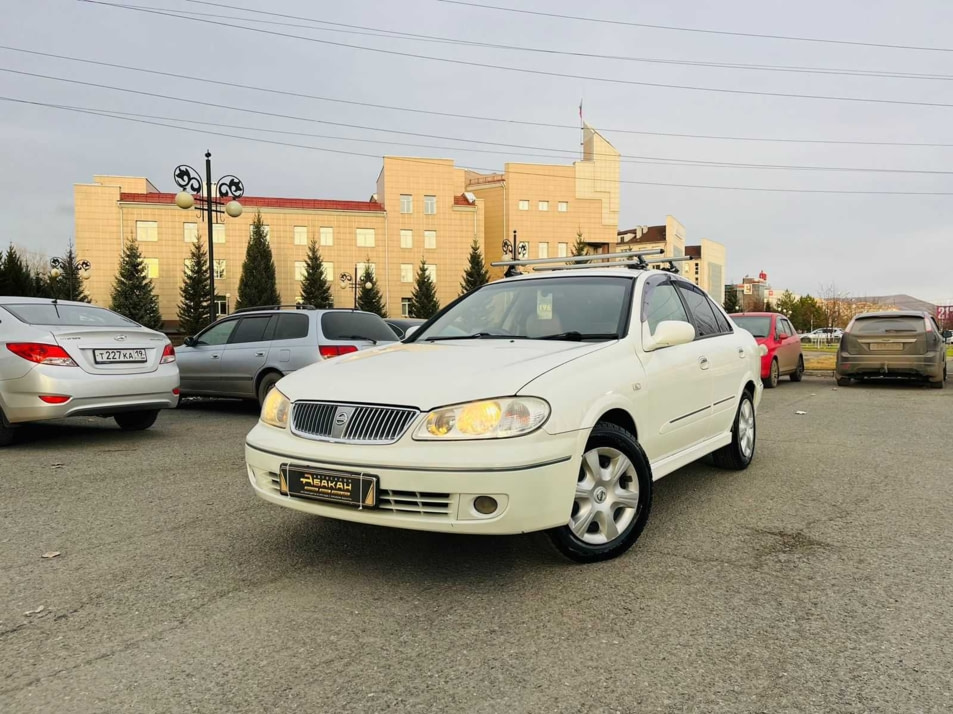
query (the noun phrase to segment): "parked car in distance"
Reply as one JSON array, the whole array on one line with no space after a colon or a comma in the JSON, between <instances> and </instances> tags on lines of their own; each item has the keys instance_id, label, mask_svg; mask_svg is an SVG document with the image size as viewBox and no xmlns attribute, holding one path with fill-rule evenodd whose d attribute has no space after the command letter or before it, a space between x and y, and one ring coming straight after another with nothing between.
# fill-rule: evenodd
<instances>
[{"instance_id":1,"label":"parked car in distance","mask_svg":"<svg viewBox=\"0 0 953 714\"><path fill-rule=\"evenodd\" d=\"M891 311L887 312L866 313L856 316L847 327L841 341L836 360L837 383L842 386L850 385L851 381L882 377L927 380L931 387L942 389L947 376L946 349L938 324L931 314L920 311Z\"/></svg>"},{"instance_id":2,"label":"parked car in distance","mask_svg":"<svg viewBox=\"0 0 953 714\"><path fill-rule=\"evenodd\" d=\"M195 336L189 337L178 351L182 396L212 396L262 400L282 377L310 364L397 340L395 334L377 314L349 309L303 309L298 306L272 306L237 311L217 321Z\"/></svg>"},{"instance_id":3,"label":"parked car in distance","mask_svg":"<svg viewBox=\"0 0 953 714\"><path fill-rule=\"evenodd\" d=\"M768 351L762 358L761 377L766 387L771 388L776 387L781 376L788 375L793 382L801 381L804 371L804 362L800 338L787 317L780 313L760 312L736 313L730 315L735 324L751 333L759 344L764 345Z\"/></svg>"},{"instance_id":4,"label":"parked car in distance","mask_svg":"<svg viewBox=\"0 0 953 714\"><path fill-rule=\"evenodd\" d=\"M949 345L953 345L953 330L946 329L942 331L942 336L945 343Z\"/></svg>"},{"instance_id":5,"label":"parked car in distance","mask_svg":"<svg viewBox=\"0 0 953 714\"><path fill-rule=\"evenodd\" d=\"M419 328L420 325L424 324L427 320L416 318L386 318L385 322L395 333L399 339L403 339L406 335L408 329L412 327Z\"/></svg>"},{"instance_id":6,"label":"parked car in distance","mask_svg":"<svg viewBox=\"0 0 953 714\"><path fill-rule=\"evenodd\" d=\"M840 328L832 327L827 327L825 328L818 328L810 332L800 335L801 342L805 341L817 343L823 343L827 344L831 343L838 342L844 332Z\"/></svg>"},{"instance_id":7,"label":"parked car in distance","mask_svg":"<svg viewBox=\"0 0 953 714\"><path fill-rule=\"evenodd\" d=\"M256 495L271 503L315 515L375 525L448 533L502 535L546 530L557 549L570 559L586 563L618 556L634 543L648 520L654 481L710 453L721 467L744 470L755 455L756 411L763 389L760 378L762 349L748 332L736 328L721 307L690 281L664 271L591 268L527 274L484 285L449 306L401 343L312 365L282 380L266 398L259 422L246 438L247 475Z\"/></svg>"},{"instance_id":8,"label":"parked car in distance","mask_svg":"<svg viewBox=\"0 0 953 714\"><path fill-rule=\"evenodd\" d=\"M86 303L36 298L0 297L0 446L12 443L15 425L74 416L112 417L122 430L144 430L154 424L160 409L176 407L179 397L179 380L175 350L166 336L109 310Z\"/></svg>"}]
</instances>

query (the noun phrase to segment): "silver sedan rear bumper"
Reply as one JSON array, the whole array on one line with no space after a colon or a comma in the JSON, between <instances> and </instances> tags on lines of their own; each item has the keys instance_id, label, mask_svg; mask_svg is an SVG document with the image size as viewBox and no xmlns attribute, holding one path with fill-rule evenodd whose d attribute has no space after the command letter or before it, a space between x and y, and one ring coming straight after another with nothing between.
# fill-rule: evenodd
<instances>
[{"instance_id":1,"label":"silver sedan rear bumper","mask_svg":"<svg viewBox=\"0 0 953 714\"><path fill-rule=\"evenodd\" d=\"M93 375L74 367L39 365L21 378L0 381L0 405L7 422L13 424L83 415L111 415L123 412L154 409L175 408L180 397L173 392L179 388L179 374L175 363L160 366L154 372L134 375ZM67 396L69 400L61 404L50 404L40 400L41 396Z\"/></svg>"}]
</instances>

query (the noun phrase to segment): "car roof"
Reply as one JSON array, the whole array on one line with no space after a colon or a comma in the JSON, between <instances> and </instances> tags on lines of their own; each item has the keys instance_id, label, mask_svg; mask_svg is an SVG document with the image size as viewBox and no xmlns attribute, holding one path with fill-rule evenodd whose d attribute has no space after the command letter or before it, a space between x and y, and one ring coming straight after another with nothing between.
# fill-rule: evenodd
<instances>
[{"instance_id":1,"label":"car roof","mask_svg":"<svg viewBox=\"0 0 953 714\"><path fill-rule=\"evenodd\" d=\"M683 276L666 271L654 269L625 269L621 267L591 268L582 268L576 269L570 268L554 270L544 270L525 273L494 281L490 284L527 280L594 276L599 277L617 277L636 278L641 275L666 275L684 280L692 284ZM599 254L591 256L595 259L599 259Z\"/></svg>"},{"instance_id":2,"label":"car roof","mask_svg":"<svg viewBox=\"0 0 953 714\"><path fill-rule=\"evenodd\" d=\"M931 315L925 311L907 310L902 310L900 311L883 311L862 313L855 315L855 319L867 318L898 317L931 317Z\"/></svg>"},{"instance_id":3,"label":"car roof","mask_svg":"<svg viewBox=\"0 0 953 714\"><path fill-rule=\"evenodd\" d=\"M770 312L740 312L738 313L732 313L728 316L734 317L739 316L745 316L766 317L776 315L783 315L782 313Z\"/></svg>"},{"instance_id":4,"label":"car roof","mask_svg":"<svg viewBox=\"0 0 953 714\"><path fill-rule=\"evenodd\" d=\"M67 305L82 306L106 309L98 305L78 301L62 300L54 300L50 298L25 297L11 296L0 296L0 305L40 304L53 304L54 302L58 305Z\"/></svg>"},{"instance_id":5,"label":"car roof","mask_svg":"<svg viewBox=\"0 0 953 714\"><path fill-rule=\"evenodd\" d=\"M334 308L316 309L304 308L296 309L264 308L260 309L250 308L248 309L236 311L224 316L220 319L239 317L250 315L273 314L292 314L303 313L312 314L320 316L327 313L354 313L372 315L376 315L375 313L354 309L356 308Z\"/></svg>"}]
</instances>

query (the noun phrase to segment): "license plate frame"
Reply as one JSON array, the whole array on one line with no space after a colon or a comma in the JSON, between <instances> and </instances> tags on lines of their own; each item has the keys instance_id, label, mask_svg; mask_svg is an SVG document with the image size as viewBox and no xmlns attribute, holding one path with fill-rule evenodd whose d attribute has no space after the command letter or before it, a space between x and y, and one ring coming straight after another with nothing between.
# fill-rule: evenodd
<instances>
[{"instance_id":1,"label":"license plate frame","mask_svg":"<svg viewBox=\"0 0 953 714\"><path fill-rule=\"evenodd\" d=\"M883 352L902 351L904 347L903 343L883 342L872 342L868 344L871 352Z\"/></svg>"},{"instance_id":2,"label":"license plate frame","mask_svg":"<svg viewBox=\"0 0 953 714\"><path fill-rule=\"evenodd\" d=\"M140 364L148 362L148 357L146 349L142 348L111 348L107 349L93 349L93 362L98 365L111 364ZM116 355L115 359L111 355Z\"/></svg>"},{"instance_id":3,"label":"license plate frame","mask_svg":"<svg viewBox=\"0 0 953 714\"><path fill-rule=\"evenodd\" d=\"M282 494L294 498L354 507L360 510L377 508L380 489L378 476L361 472L346 472L308 466L303 464L285 463L279 467L279 489Z\"/></svg>"}]
</instances>

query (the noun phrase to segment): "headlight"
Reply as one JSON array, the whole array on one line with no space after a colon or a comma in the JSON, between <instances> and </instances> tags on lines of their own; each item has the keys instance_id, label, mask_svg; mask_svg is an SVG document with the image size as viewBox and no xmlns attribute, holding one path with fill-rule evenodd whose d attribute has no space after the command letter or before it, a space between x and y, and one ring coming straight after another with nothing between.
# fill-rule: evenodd
<instances>
[{"instance_id":1,"label":"headlight","mask_svg":"<svg viewBox=\"0 0 953 714\"><path fill-rule=\"evenodd\" d=\"M291 409L291 401L275 387L267 395L263 404L260 417L261 421L268 425L280 428L287 428L289 416Z\"/></svg>"},{"instance_id":2,"label":"headlight","mask_svg":"<svg viewBox=\"0 0 953 714\"><path fill-rule=\"evenodd\" d=\"M485 400L445 407L430 412L414 434L414 440L457 440L503 438L525 435L534 431L543 425L550 414L550 407L544 400L532 397L516 397Z\"/></svg>"}]
</instances>

